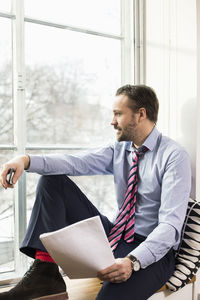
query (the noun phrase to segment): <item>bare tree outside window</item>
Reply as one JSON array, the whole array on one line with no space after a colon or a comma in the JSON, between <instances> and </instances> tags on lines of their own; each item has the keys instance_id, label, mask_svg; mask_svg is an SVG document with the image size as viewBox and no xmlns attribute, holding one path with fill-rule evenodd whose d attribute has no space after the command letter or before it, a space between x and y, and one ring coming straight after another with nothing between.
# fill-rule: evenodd
<instances>
[{"instance_id":1,"label":"bare tree outside window","mask_svg":"<svg viewBox=\"0 0 200 300\"><path fill-rule=\"evenodd\" d=\"M0 134L1 144L5 144L12 143L13 139L13 128L12 107L12 70L10 62L5 64L1 66L0 67L0 117Z\"/></svg>"},{"instance_id":2,"label":"bare tree outside window","mask_svg":"<svg viewBox=\"0 0 200 300\"><path fill-rule=\"evenodd\" d=\"M49 66L43 66L32 68L27 67L26 72L27 76L26 95L27 107L26 105L27 115L27 121L28 137L29 143L33 144L39 140L43 143L58 144L82 145L90 143L94 145L101 142L103 129L104 139L111 140L111 130L104 130L105 126L109 126L109 122L105 121L111 119L111 110L101 104L94 94L94 103L90 103L91 93L88 93L89 86L93 84L95 76L82 74L80 67L77 75L76 69L73 65L67 64L60 67L59 71Z\"/></svg>"}]
</instances>

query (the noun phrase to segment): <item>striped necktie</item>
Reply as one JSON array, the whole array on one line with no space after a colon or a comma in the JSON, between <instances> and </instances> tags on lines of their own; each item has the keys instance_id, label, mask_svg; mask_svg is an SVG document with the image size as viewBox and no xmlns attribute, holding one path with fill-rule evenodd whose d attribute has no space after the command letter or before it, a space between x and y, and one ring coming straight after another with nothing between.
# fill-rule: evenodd
<instances>
[{"instance_id":1,"label":"striped necktie","mask_svg":"<svg viewBox=\"0 0 200 300\"><path fill-rule=\"evenodd\" d=\"M133 151L132 164L129 173L127 190L125 196L124 201L115 221L113 227L110 232L108 238L111 247L114 252L121 238L123 238L127 243L134 242L134 234L135 212L135 208L137 188L138 176L138 162L141 157L148 149L144 145L140 152Z\"/></svg>"}]
</instances>

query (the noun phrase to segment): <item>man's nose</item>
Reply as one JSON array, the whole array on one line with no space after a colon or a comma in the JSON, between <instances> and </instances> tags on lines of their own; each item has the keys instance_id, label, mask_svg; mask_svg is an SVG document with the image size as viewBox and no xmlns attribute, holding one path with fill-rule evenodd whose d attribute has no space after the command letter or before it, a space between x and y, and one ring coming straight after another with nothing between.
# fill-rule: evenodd
<instances>
[{"instance_id":1,"label":"man's nose","mask_svg":"<svg viewBox=\"0 0 200 300\"><path fill-rule=\"evenodd\" d=\"M111 122L111 125L115 126L117 123L116 118L114 116Z\"/></svg>"}]
</instances>

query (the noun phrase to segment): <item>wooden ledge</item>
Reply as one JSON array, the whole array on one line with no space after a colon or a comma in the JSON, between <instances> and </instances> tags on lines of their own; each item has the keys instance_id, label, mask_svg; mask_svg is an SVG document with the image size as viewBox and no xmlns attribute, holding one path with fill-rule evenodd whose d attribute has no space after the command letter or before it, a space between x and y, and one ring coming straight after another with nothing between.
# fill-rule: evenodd
<instances>
[{"instance_id":1,"label":"wooden ledge","mask_svg":"<svg viewBox=\"0 0 200 300\"><path fill-rule=\"evenodd\" d=\"M67 277L64 277L67 286L67 290L69 294L69 299L72 300L94 300L96 297L102 285L102 283L99 279L95 278L85 279L77 279L71 280ZM161 289L156 292L158 293L167 290L167 288L165 284ZM6 288L1 288L1 292L3 292L10 289L11 288L10 286ZM189 283L192 283L196 281L196 277L195 275Z\"/></svg>"},{"instance_id":2,"label":"wooden ledge","mask_svg":"<svg viewBox=\"0 0 200 300\"><path fill-rule=\"evenodd\" d=\"M73 279L69 280L69 279L65 277L64 279L65 279L67 287L67 290L69 295L69 299L72 300L94 300L96 297L99 291L102 286L102 282L97 278L81 279Z\"/></svg>"},{"instance_id":3,"label":"wooden ledge","mask_svg":"<svg viewBox=\"0 0 200 300\"><path fill-rule=\"evenodd\" d=\"M69 280L69 279L65 277L66 285L67 283L67 288L69 295L70 300L94 300L100 289L102 285L102 283L99 279L95 278L85 279L75 279ZM165 284L163 287L156 292L157 293L167 290L167 288ZM190 282L188 284L196 281L196 276L194 276Z\"/></svg>"}]
</instances>

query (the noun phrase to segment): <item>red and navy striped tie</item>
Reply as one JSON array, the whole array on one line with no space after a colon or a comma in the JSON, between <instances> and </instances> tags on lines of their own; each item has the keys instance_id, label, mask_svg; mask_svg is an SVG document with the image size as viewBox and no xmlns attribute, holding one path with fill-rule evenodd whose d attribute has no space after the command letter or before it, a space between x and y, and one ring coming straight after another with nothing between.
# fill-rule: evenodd
<instances>
[{"instance_id":1,"label":"red and navy striped tie","mask_svg":"<svg viewBox=\"0 0 200 300\"><path fill-rule=\"evenodd\" d=\"M144 145L140 152L133 151L132 163L131 168L129 173L127 190L125 196L124 201L115 221L112 229L108 237L109 242L111 247L113 251L115 250L121 238L122 238L128 243L133 242L134 238L135 210L136 196L137 192L138 172L138 162L141 157L148 149Z\"/></svg>"}]
</instances>

